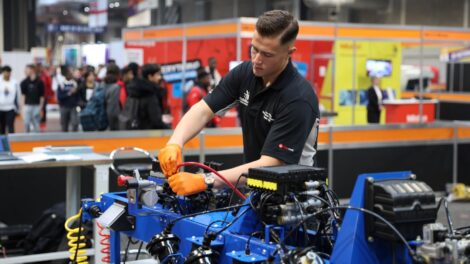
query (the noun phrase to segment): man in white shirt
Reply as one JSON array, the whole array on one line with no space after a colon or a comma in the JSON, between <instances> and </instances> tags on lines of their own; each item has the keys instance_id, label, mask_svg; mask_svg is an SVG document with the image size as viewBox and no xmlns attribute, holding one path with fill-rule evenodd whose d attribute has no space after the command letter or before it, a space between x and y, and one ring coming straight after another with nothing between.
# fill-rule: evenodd
<instances>
[{"instance_id":1,"label":"man in white shirt","mask_svg":"<svg viewBox=\"0 0 470 264\"><path fill-rule=\"evenodd\" d=\"M10 133L14 133L14 123L15 117L19 107L19 96L20 92L18 83L11 77L11 73L12 69L8 66L4 66L2 69L2 75L0 78L0 134L6 134L6 132Z\"/></svg>"}]
</instances>

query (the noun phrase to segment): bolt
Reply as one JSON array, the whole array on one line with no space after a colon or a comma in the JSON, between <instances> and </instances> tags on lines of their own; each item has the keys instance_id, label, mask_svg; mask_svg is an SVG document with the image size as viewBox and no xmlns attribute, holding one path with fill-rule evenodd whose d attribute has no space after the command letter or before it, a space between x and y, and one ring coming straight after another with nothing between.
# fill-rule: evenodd
<instances>
[{"instance_id":1,"label":"bolt","mask_svg":"<svg viewBox=\"0 0 470 264\"><path fill-rule=\"evenodd\" d=\"M262 252L263 256L264 255L267 253L266 249L263 249Z\"/></svg>"},{"instance_id":2,"label":"bolt","mask_svg":"<svg viewBox=\"0 0 470 264\"><path fill-rule=\"evenodd\" d=\"M257 259L254 257L252 257L251 260L254 261Z\"/></svg>"},{"instance_id":3,"label":"bolt","mask_svg":"<svg viewBox=\"0 0 470 264\"><path fill-rule=\"evenodd\" d=\"M415 178L417 178L415 174L410 174L410 179L415 180L417 179Z\"/></svg>"},{"instance_id":4,"label":"bolt","mask_svg":"<svg viewBox=\"0 0 470 264\"><path fill-rule=\"evenodd\" d=\"M233 249L232 254L235 255L236 253L235 249L234 251Z\"/></svg>"},{"instance_id":5,"label":"bolt","mask_svg":"<svg viewBox=\"0 0 470 264\"><path fill-rule=\"evenodd\" d=\"M370 236L368 238L368 242L372 243L373 241L374 243L374 238Z\"/></svg>"},{"instance_id":6,"label":"bolt","mask_svg":"<svg viewBox=\"0 0 470 264\"><path fill-rule=\"evenodd\" d=\"M192 236L192 240L195 240L197 238L194 236Z\"/></svg>"},{"instance_id":7,"label":"bolt","mask_svg":"<svg viewBox=\"0 0 470 264\"><path fill-rule=\"evenodd\" d=\"M375 182L374 181L374 178L370 177L367 177L366 180L371 183Z\"/></svg>"}]
</instances>

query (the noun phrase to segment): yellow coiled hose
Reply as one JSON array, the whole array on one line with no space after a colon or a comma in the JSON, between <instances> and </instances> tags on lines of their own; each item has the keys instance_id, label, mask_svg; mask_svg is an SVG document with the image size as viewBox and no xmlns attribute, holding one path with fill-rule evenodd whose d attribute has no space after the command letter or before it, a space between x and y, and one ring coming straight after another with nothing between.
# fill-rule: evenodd
<instances>
[{"instance_id":1,"label":"yellow coiled hose","mask_svg":"<svg viewBox=\"0 0 470 264\"><path fill-rule=\"evenodd\" d=\"M73 261L75 260L75 255L77 255L76 260L76 264L88 264L88 256L85 256L86 252L85 248L86 246L84 231L84 227L80 226L76 228L71 228L70 223L76 220L80 220L82 213L82 209L80 209L79 213L69 218L65 223L65 228L67 232L67 236L70 255L70 260ZM78 236L79 234L80 232L80 236Z\"/></svg>"}]
</instances>

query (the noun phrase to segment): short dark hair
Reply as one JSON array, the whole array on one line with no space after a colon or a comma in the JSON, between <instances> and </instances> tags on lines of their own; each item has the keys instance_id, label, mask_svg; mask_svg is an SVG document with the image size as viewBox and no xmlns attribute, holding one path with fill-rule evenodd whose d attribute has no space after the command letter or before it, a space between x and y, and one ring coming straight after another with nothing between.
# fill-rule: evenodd
<instances>
[{"instance_id":1,"label":"short dark hair","mask_svg":"<svg viewBox=\"0 0 470 264\"><path fill-rule=\"evenodd\" d=\"M142 66L142 76L144 79L148 79L148 75L152 75L161 71L161 69L159 65L157 64L146 64Z\"/></svg>"},{"instance_id":2,"label":"short dark hair","mask_svg":"<svg viewBox=\"0 0 470 264\"><path fill-rule=\"evenodd\" d=\"M289 12L281 10L272 10L264 13L258 17L256 24L256 31L263 37L276 37L281 35L281 44L285 44L296 39L299 29L298 22Z\"/></svg>"},{"instance_id":3,"label":"short dark hair","mask_svg":"<svg viewBox=\"0 0 470 264\"><path fill-rule=\"evenodd\" d=\"M119 79L120 71L119 67L115 64L108 64L106 68L106 77L105 75L104 82L107 84L116 83Z\"/></svg>"},{"instance_id":4,"label":"short dark hair","mask_svg":"<svg viewBox=\"0 0 470 264\"><path fill-rule=\"evenodd\" d=\"M36 65L34 64L30 64L26 65L26 67L32 69L30 70L36 71Z\"/></svg>"},{"instance_id":5,"label":"short dark hair","mask_svg":"<svg viewBox=\"0 0 470 264\"><path fill-rule=\"evenodd\" d=\"M128 64L128 66L132 71L135 77L139 76L138 75L139 65L137 63L133 62L132 62Z\"/></svg>"},{"instance_id":6,"label":"short dark hair","mask_svg":"<svg viewBox=\"0 0 470 264\"><path fill-rule=\"evenodd\" d=\"M124 75L128 73L129 72L133 72L131 68L129 66L125 66L125 67L121 69L121 75Z\"/></svg>"},{"instance_id":7,"label":"short dark hair","mask_svg":"<svg viewBox=\"0 0 470 264\"><path fill-rule=\"evenodd\" d=\"M5 72L3 71L7 72L11 72L12 70L12 68L10 66L6 65L2 67L0 72Z\"/></svg>"}]
</instances>

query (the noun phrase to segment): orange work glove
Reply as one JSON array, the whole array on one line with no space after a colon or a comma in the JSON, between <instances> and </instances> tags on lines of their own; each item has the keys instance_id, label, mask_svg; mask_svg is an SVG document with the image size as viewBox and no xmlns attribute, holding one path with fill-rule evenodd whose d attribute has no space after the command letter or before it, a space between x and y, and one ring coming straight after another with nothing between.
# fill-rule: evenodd
<instances>
[{"instance_id":1,"label":"orange work glove","mask_svg":"<svg viewBox=\"0 0 470 264\"><path fill-rule=\"evenodd\" d=\"M168 180L170 186L173 191L178 195L186 196L201 192L206 190L207 188L204 175L185 172L179 172L179 173L172 175Z\"/></svg>"},{"instance_id":2,"label":"orange work glove","mask_svg":"<svg viewBox=\"0 0 470 264\"><path fill-rule=\"evenodd\" d=\"M158 158L163 173L167 178L176 173L177 173L177 165L181 163L182 161L182 151L181 147L177 144L169 144L159 151Z\"/></svg>"}]
</instances>

